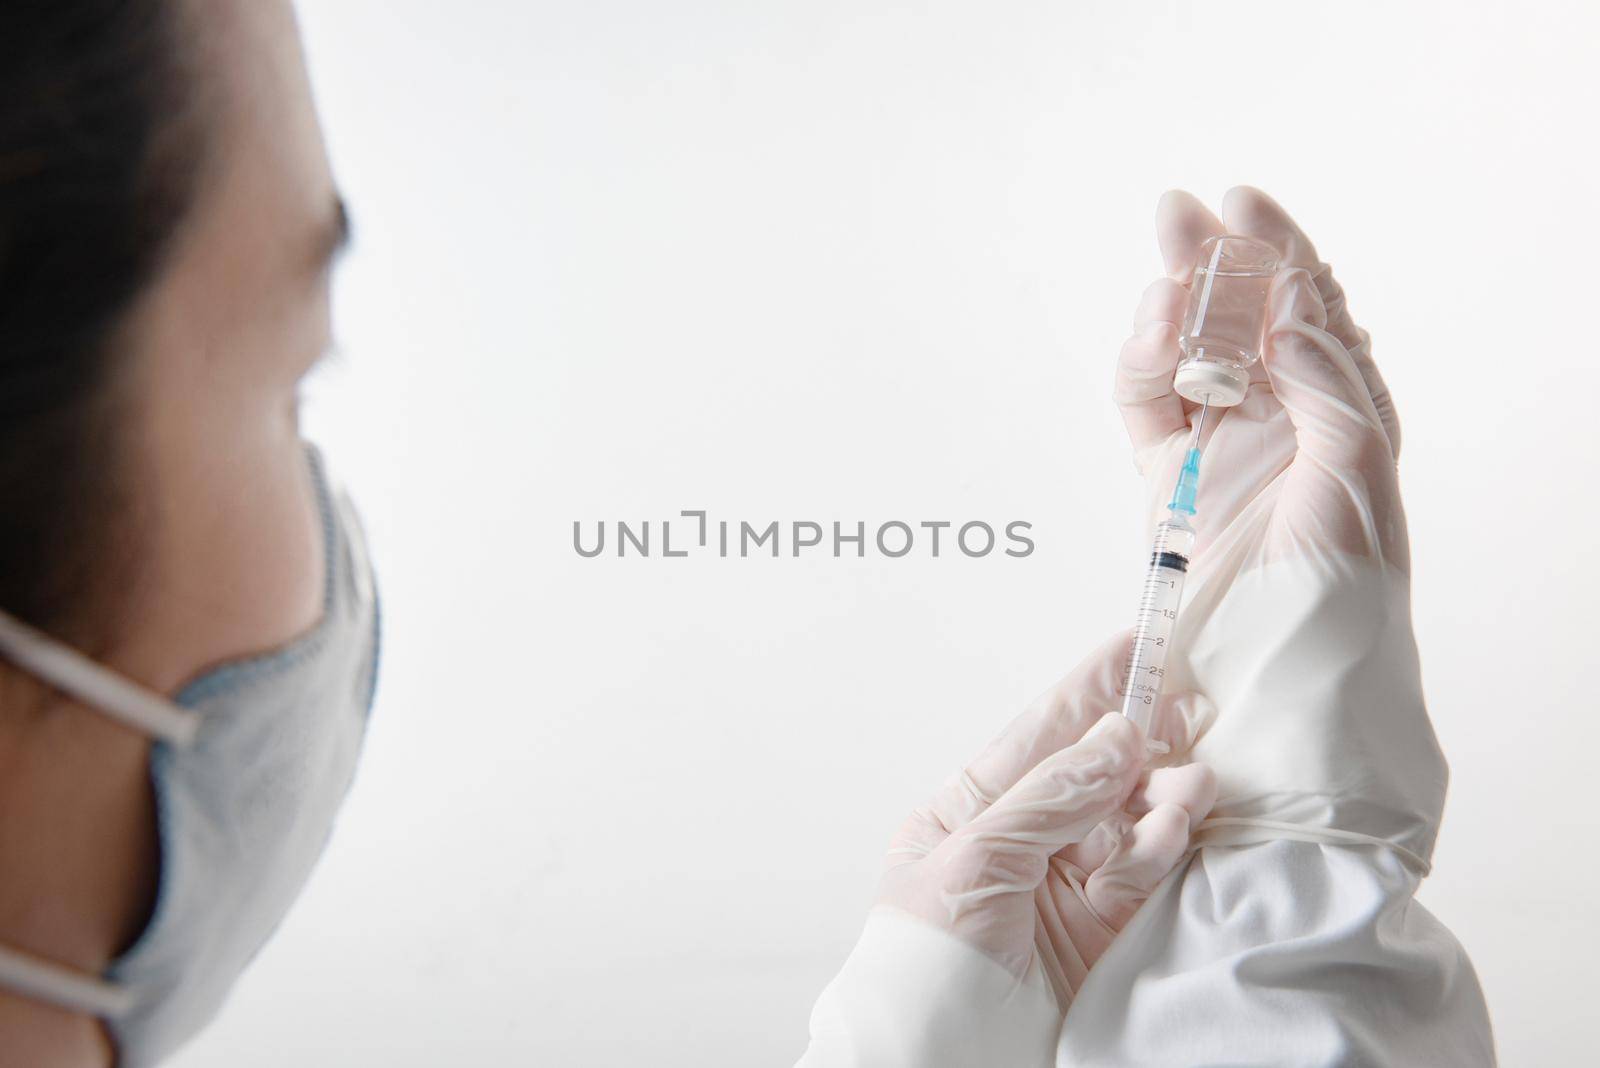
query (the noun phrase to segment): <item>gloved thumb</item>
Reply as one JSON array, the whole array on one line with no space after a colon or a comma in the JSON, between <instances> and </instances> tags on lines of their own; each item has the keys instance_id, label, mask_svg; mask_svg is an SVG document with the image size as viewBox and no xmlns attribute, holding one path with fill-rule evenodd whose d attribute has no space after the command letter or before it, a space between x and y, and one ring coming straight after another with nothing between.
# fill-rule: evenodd
<instances>
[{"instance_id":1,"label":"gloved thumb","mask_svg":"<svg viewBox=\"0 0 1600 1068\"><path fill-rule=\"evenodd\" d=\"M1100 918L1114 929L1120 929L1174 867L1189 848L1192 818L1182 805L1164 802L1154 808L1131 828L1100 867L1091 874L1085 886L1086 896ZM1209 809L1211 800L1205 799L1204 808Z\"/></svg>"},{"instance_id":2,"label":"gloved thumb","mask_svg":"<svg viewBox=\"0 0 1600 1068\"><path fill-rule=\"evenodd\" d=\"M1300 268L1280 272L1274 281L1270 297L1272 315L1266 340L1264 364L1273 392L1289 414L1301 450L1341 470L1359 467L1378 448L1384 457L1391 457L1387 434L1356 363L1344 345L1327 330L1327 312L1310 274Z\"/></svg>"},{"instance_id":3,"label":"gloved thumb","mask_svg":"<svg viewBox=\"0 0 1600 1068\"><path fill-rule=\"evenodd\" d=\"M943 873L943 896L954 912L995 894L1033 891L1044 878L1051 855L1088 835L1097 825L1122 807L1138 780L1145 756L1144 732L1120 714L1107 713L1075 744L1056 752L1033 768L984 812L940 844L933 856Z\"/></svg>"}]
</instances>

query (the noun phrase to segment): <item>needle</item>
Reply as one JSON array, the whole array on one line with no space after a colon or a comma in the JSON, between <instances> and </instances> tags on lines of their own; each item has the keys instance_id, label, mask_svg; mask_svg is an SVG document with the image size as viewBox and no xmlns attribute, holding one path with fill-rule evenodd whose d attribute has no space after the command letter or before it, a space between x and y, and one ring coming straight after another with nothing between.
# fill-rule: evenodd
<instances>
[{"instance_id":1,"label":"needle","mask_svg":"<svg viewBox=\"0 0 1600 1068\"><path fill-rule=\"evenodd\" d=\"M1201 437L1209 409L1209 395L1204 400L1199 418L1195 424L1189 447L1192 450L1199 450Z\"/></svg>"}]
</instances>

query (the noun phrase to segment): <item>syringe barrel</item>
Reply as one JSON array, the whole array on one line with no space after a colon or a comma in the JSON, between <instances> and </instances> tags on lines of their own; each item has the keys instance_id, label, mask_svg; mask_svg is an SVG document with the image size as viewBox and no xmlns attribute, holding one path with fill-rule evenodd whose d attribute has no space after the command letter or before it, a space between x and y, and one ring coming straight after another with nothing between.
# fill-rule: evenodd
<instances>
[{"instance_id":1,"label":"syringe barrel","mask_svg":"<svg viewBox=\"0 0 1600 1068\"><path fill-rule=\"evenodd\" d=\"M1149 734L1157 701L1163 689L1167 659L1180 605L1185 577L1194 540L1194 531L1180 514L1174 514L1158 526L1141 596L1135 628L1124 673L1122 714Z\"/></svg>"}]
</instances>

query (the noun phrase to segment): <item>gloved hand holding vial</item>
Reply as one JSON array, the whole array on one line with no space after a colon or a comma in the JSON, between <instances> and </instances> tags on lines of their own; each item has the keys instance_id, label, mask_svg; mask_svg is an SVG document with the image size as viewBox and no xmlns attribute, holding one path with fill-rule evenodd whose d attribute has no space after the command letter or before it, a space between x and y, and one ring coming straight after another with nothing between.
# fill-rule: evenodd
<instances>
[{"instance_id":1,"label":"gloved hand holding vial","mask_svg":"<svg viewBox=\"0 0 1600 1068\"><path fill-rule=\"evenodd\" d=\"M1117 365L1115 394L1146 483L1156 543L1132 661L1142 675L1130 685L1114 641L913 815L887 859L878 902L848 963L815 1006L805 1068L839 1065L1096 1064L1493 1064L1493 1048L1481 990L1459 942L1412 896L1428 868L1444 799L1445 769L1424 706L1409 610L1408 543L1395 465L1401 437L1389 393L1331 272L1300 228L1264 193L1242 186L1227 194L1220 219L1186 192L1162 197L1156 227L1168 275L1146 289ZM1124 792L1150 738L1165 743L1169 754ZM1092 715L1118 708L1125 714L1085 736ZM1123 806L1080 838L1097 814Z\"/></svg>"}]
</instances>

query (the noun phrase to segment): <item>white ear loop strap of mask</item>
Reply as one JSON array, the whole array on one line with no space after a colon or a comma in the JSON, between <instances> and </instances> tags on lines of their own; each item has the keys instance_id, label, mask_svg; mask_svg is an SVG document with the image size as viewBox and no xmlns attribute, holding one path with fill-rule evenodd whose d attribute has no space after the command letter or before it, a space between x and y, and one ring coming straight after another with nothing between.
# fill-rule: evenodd
<instances>
[{"instance_id":1,"label":"white ear loop strap of mask","mask_svg":"<svg viewBox=\"0 0 1600 1068\"><path fill-rule=\"evenodd\" d=\"M103 1018L116 1018L127 1014L134 1006L133 991L0 945L0 988L62 1008Z\"/></svg>"},{"instance_id":2,"label":"white ear loop strap of mask","mask_svg":"<svg viewBox=\"0 0 1600 1068\"><path fill-rule=\"evenodd\" d=\"M101 712L151 736L181 747L190 744L199 725L199 715L135 684L7 614L0 611L0 657ZM133 1007L133 992L94 976L0 945L0 988L73 1011L111 1019L125 1014Z\"/></svg>"},{"instance_id":3,"label":"white ear loop strap of mask","mask_svg":"<svg viewBox=\"0 0 1600 1068\"><path fill-rule=\"evenodd\" d=\"M151 736L182 748L190 745L200 724L200 715L134 683L7 614L0 611L0 656L101 712Z\"/></svg>"}]
</instances>

